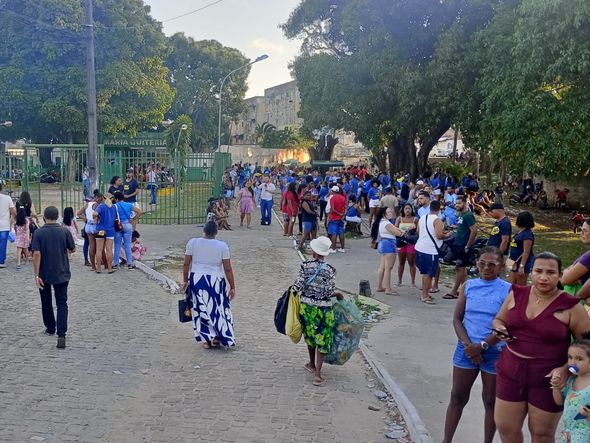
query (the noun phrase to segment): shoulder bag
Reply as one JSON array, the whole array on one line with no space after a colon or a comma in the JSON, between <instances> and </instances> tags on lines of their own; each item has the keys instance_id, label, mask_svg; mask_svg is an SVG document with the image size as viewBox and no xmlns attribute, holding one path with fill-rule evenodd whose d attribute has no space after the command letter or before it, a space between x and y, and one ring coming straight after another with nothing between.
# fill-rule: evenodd
<instances>
[{"instance_id":1,"label":"shoulder bag","mask_svg":"<svg viewBox=\"0 0 590 443\"><path fill-rule=\"evenodd\" d=\"M123 226L121 221L120 219L119 212L117 204L115 204L116 214L117 214L114 223L114 227L116 232L120 232L123 230Z\"/></svg>"},{"instance_id":2,"label":"shoulder bag","mask_svg":"<svg viewBox=\"0 0 590 443\"><path fill-rule=\"evenodd\" d=\"M425 227L426 231L435 247L437 251L439 258L442 258L446 256L448 247L444 247L446 246L443 242L443 246L441 247L438 246L434 238L430 232L428 228L428 216L430 215L425 215Z\"/></svg>"}]
</instances>

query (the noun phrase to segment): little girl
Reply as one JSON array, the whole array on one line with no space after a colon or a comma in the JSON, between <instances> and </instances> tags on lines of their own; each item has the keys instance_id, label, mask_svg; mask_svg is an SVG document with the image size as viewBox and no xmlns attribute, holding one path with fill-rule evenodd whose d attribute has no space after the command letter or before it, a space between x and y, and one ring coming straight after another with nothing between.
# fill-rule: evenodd
<instances>
[{"instance_id":1,"label":"little girl","mask_svg":"<svg viewBox=\"0 0 590 443\"><path fill-rule=\"evenodd\" d=\"M131 249L134 263L136 261L140 261L146 253L147 249L139 240L141 234L137 231L133 231L132 236L132 242Z\"/></svg>"},{"instance_id":2,"label":"little girl","mask_svg":"<svg viewBox=\"0 0 590 443\"><path fill-rule=\"evenodd\" d=\"M575 341L570 345L568 352L568 368L572 374L569 378L564 389L560 391L556 389L552 390L554 401L559 405L564 405L564 409L562 418L564 430L562 434L562 443L588 443L590 440L590 333L585 333L582 338Z\"/></svg>"},{"instance_id":3,"label":"little girl","mask_svg":"<svg viewBox=\"0 0 590 443\"><path fill-rule=\"evenodd\" d=\"M21 259L24 255L25 260L28 260L28 251L31 241L31 236L29 228L30 222L26 215L25 207L20 207L17 213L15 225L15 245L17 249L17 263L16 270L21 269Z\"/></svg>"},{"instance_id":4,"label":"little girl","mask_svg":"<svg viewBox=\"0 0 590 443\"><path fill-rule=\"evenodd\" d=\"M76 222L74 218L74 211L72 207L65 207L63 214L63 226L67 228L71 233L75 243L76 243L78 236L78 227Z\"/></svg>"}]
</instances>

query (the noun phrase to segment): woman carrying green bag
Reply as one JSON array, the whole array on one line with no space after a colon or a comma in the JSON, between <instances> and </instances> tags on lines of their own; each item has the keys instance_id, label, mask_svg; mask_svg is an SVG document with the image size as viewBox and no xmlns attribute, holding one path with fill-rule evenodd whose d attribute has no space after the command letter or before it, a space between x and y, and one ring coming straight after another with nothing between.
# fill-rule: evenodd
<instances>
[{"instance_id":1,"label":"woman carrying green bag","mask_svg":"<svg viewBox=\"0 0 590 443\"><path fill-rule=\"evenodd\" d=\"M331 298L336 297L339 301L343 298L342 294L335 292L335 279L336 271L334 267L328 264L324 260L329 253L331 242L327 237L323 236L309 242L313 255L313 260L303 262L296 280L292 286L300 293L300 319L309 354L309 362L305 364L305 368L315 376L313 384L320 387L324 382L321 372L325 354L330 352L334 336L334 313L332 306Z\"/></svg>"}]
</instances>

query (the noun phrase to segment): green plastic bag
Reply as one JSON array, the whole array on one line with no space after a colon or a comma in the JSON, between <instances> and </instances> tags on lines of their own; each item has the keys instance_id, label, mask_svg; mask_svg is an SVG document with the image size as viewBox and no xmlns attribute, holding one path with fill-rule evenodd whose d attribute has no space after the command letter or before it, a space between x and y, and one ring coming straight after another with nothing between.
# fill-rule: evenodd
<instances>
[{"instance_id":1,"label":"green plastic bag","mask_svg":"<svg viewBox=\"0 0 590 443\"><path fill-rule=\"evenodd\" d=\"M325 363L336 365L342 365L347 362L357 349L364 329L364 320L361 312L353 301L348 299L344 299L333 304L333 308L335 320L334 329L334 338L330 353L326 354L324 358Z\"/></svg>"}]
</instances>

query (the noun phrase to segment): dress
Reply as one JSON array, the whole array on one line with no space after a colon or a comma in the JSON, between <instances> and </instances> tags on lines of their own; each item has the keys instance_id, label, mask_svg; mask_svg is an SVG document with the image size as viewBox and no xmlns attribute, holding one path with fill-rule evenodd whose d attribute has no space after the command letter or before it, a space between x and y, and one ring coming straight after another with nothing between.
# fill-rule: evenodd
<instances>
[{"instance_id":1,"label":"dress","mask_svg":"<svg viewBox=\"0 0 590 443\"><path fill-rule=\"evenodd\" d=\"M562 434L562 443L588 443L590 440L590 422L586 419L574 419L578 414L581 407L590 404L590 386L578 391L574 390L573 385L576 376L570 376L564 389L561 391L564 398L564 410L562 419L564 427Z\"/></svg>"},{"instance_id":2,"label":"dress","mask_svg":"<svg viewBox=\"0 0 590 443\"><path fill-rule=\"evenodd\" d=\"M21 226L16 225L14 226L15 230L15 246L19 248L28 249L30 245L29 235L29 221L30 220L26 219L25 224Z\"/></svg>"},{"instance_id":3,"label":"dress","mask_svg":"<svg viewBox=\"0 0 590 443\"><path fill-rule=\"evenodd\" d=\"M235 341L233 327L233 321L228 294L229 289L223 267L223 260L230 258L229 248L227 244L216 239L194 238L187 243L185 255L192 256L191 269L189 280L189 289L193 304L192 313L194 334L197 342L203 341L212 342L216 337L222 346L235 346Z\"/></svg>"},{"instance_id":4,"label":"dress","mask_svg":"<svg viewBox=\"0 0 590 443\"><path fill-rule=\"evenodd\" d=\"M247 188L240 189L240 212L243 214L251 214L254 209L254 203L253 196Z\"/></svg>"}]
</instances>

